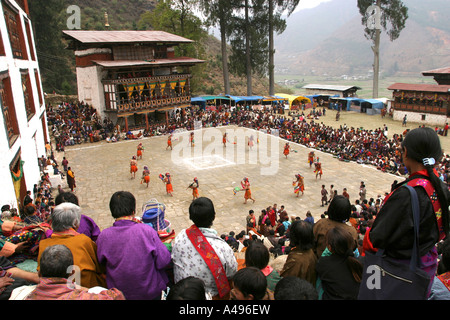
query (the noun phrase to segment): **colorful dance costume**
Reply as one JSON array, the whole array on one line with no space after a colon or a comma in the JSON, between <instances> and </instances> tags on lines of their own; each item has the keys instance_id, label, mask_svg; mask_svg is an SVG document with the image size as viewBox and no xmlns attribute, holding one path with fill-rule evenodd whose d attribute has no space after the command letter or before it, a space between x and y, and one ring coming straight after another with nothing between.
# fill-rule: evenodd
<instances>
[{"instance_id":1,"label":"colorful dance costume","mask_svg":"<svg viewBox=\"0 0 450 320\"><path fill-rule=\"evenodd\" d=\"M138 170L136 158L136 156L133 156L130 162L130 172L131 174L135 174Z\"/></svg>"}]
</instances>

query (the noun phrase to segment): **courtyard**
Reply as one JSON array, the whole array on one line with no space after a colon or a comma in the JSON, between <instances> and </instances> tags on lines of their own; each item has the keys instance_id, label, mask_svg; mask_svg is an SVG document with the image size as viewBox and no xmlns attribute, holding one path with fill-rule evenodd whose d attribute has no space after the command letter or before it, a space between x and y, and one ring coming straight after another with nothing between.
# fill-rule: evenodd
<instances>
[{"instance_id":1,"label":"courtyard","mask_svg":"<svg viewBox=\"0 0 450 320\"><path fill-rule=\"evenodd\" d=\"M170 221L172 229L176 232L191 225L188 209L192 199L192 190L188 188L194 177L198 177L200 195L211 199L215 205L216 217L213 227L221 234L233 231L237 233L245 229L245 218L249 211L253 209L257 217L261 210L276 203L279 208L282 204L290 216L295 216L305 219L308 209L317 221L327 208L321 206L320 194L321 186L325 184L327 191L332 184L339 194L347 187L352 204L358 197L360 181L364 181L367 189L367 198L376 197L389 191L393 180L401 181L403 178L382 172L371 166L337 160L331 155L315 150L316 157L320 158L323 170L323 177L315 179L314 168L310 168L307 159L310 149L291 142L291 152L286 160L283 154L284 140L252 130L232 126L217 128L204 128L195 131L195 146L189 146L188 133L182 132L174 134L173 150L167 149L167 136L160 136L135 140L128 140L111 143L103 142L82 144L66 148L65 153L57 153L57 159L67 158L75 174L77 187L75 192L79 199L82 213L94 219L101 229L110 227L114 222L109 210L109 199L114 192L123 190L132 192L137 200L136 216L142 215L142 206L153 198L166 206L165 218ZM371 128L380 121L388 124L390 135L405 128L389 119L355 113L344 113L339 123L335 122L333 111L329 111L326 117L321 118L326 125L345 125L352 126L354 121L361 123L358 127ZM138 172L135 179L130 178L129 165L131 157L135 154L139 142L144 146L143 158L138 161ZM249 201L244 205L244 192L233 193L244 177L248 177L255 202ZM296 173L303 174L305 182L305 193L298 197L294 194L292 183ZM164 184L158 176L167 172L171 174L174 191L173 196L167 195ZM149 187L139 182L144 164L150 168L151 176ZM222 135L226 130L229 141L225 148L222 143ZM250 149L246 143L252 135L256 144ZM410 129L418 124L408 124Z\"/></svg>"}]
</instances>

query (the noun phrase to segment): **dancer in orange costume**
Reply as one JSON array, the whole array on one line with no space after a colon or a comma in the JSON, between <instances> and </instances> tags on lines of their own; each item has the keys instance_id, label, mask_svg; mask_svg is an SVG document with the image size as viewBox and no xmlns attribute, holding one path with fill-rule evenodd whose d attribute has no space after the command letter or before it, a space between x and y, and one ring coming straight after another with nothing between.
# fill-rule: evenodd
<instances>
[{"instance_id":1,"label":"dancer in orange costume","mask_svg":"<svg viewBox=\"0 0 450 320\"><path fill-rule=\"evenodd\" d=\"M194 132L191 132L190 134L190 138L189 143L191 146L192 147L196 146L195 145L194 136Z\"/></svg>"},{"instance_id":2,"label":"dancer in orange costume","mask_svg":"<svg viewBox=\"0 0 450 320\"><path fill-rule=\"evenodd\" d=\"M130 162L130 167L131 179L135 178L136 173L138 170L136 156L133 156Z\"/></svg>"},{"instance_id":3,"label":"dancer in orange costume","mask_svg":"<svg viewBox=\"0 0 450 320\"><path fill-rule=\"evenodd\" d=\"M242 189L245 190L244 199L244 204L246 204L248 199L252 200L254 204L255 200L252 196L251 189L250 190L250 185L249 181L247 177L245 177L241 183Z\"/></svg>"},{"instance_id":4,"label":"dancer in orange costume","mask_svg":"<svg viewBox=\"0 0 450 320\"><path fill-rule=\"evenodd\" d=\"M319 175L320 175L320 180L323 173L321 163L319 160L319 156L315 164L315 169L314 173L316 174L316 180Z\"/></svg>"},{"instance_id":5,"label":"dancer in orange costume","mask_svg":"<svg viewBox=\"0 0 450 320\"><path fill-rule=\"evenodd\" d=\"M144 181L146 183L147 187L148 188L150 180L150 171L148 167L146 166L144 166L144 169L142 174L141 185Z\"/></svg>"},{"instance_id":6,"label":"dancer in orange costume","mask_svg":"<svg viewBox=\"0 0 450 320\"><path fill-rule=\"evenodd\" d=\"M142 159L143 152L144 148L142 144L143 143L139 143L139 144L137 148L137 159Z\"/></svg>"},{"instance_id":7,"label":"dancer in orange costume","mask_svg":"<svg viewBox=\"0 0 450 320\"><path fill-rule=\"evenodd\" d=\"M168 137L166 151L169 147L171 151L172 149L172 135L171 133Z\"/></svg>"},{"instance_id":8,"label":"dancer in orange costume","mask_svg":"<svg viewBox=\"0 0 450 320\"><path fill-rule=\"evenodd\" d=\"M311 169L313 163L314 163L315 154L314 151L311 151L308 156L308 161Z\"/></svg>"},{"instance_id":9,"label":"dancer in orange costume","mask_svg":"<svg viewBox=\"0 0 450 320\"><path fill-rule=\"evenodd\" d=\"M254 143L254 137L255 136L251 135L248 140L249 151L250 150L252 150Z\"/></svg>"},{"instance_id":10,"label":"dancer in orange costume","mask_svg":"<svg viewBox=\"0 0 450 320\"><path fill-rule=\"evenodd\" d=\"M301 192L303 196L304 192L304 178L301 174L297 174L295 175L296 181L293 181L293 186L295 186L294 190L294 194L295 192L297 197L298 197L300 192Z\"/></svg>"},{"instance_id":11,"label":"dancer in orange costume","mask_svg":"<svg viewBox=\"0 0 450 320\"><path fill-rule=\"evenodd\" d=\"M193 182L187 187L192 189L193 200L199 198L199 192L198 187L199 189L199 183L197 178L196 176L193 180Z\"/></svg>"},{"instance_id":12,"label":"dancer in orange costume","mask_svg":"<svg viewBox=\"0 0 450 320\"><path fill-rule=\"evenodd\" d=\"M284 154L286 158L286 160L290 152L290 147L289 142L287 142L284 147L283 155Z\"/></svg>"},{"instance_id":13,"label":"dancer in orange costume","mask_svg":"<svg viewBox=\"0 0 450 320\"><path fill-rule=\"evenodd\" d=\"M223 135L223 140L222 138L223 146L226 147L227 139L227 134L226 131Z\"/></svg>"},{"instance_id":14,"label":"dancer in orange costume","mask_svg":"<svg viewBox=\"0 0 450 320\"><path fill-rule=\"evenodd\" d=\"M171 177L169 173L166 173L164 178L163 181L165 183L166 187L166 191L168 195L173 196L173 188L171 180Z\"/></svg>"}]
</instances>

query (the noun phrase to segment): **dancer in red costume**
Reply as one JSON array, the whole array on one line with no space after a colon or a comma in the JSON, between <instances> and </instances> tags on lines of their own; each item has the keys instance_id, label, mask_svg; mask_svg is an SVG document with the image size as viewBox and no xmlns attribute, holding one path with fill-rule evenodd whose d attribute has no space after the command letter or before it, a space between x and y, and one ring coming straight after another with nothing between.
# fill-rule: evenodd
<instances>
[{"instance_id":1,"label":"dancer in red costume","mask_svg":"<svg viewBox=\"0 0 450 320\"><path fill-rule=\"evenodd\" d=\"M283 155L284 154L286 158L286 160L290 152L290 147L289 142L287 142L284 147Z\"/></svg>"},{"instance_id":2,"label":"dancer in red costume","mask_svg":"<svg viewBox=\"0 0 450 320\"><path fill-rule=\"evenodd\" d=\"M252 196L251 190L250 187L249 179L246 176L241 183L242 189L245 190L244 199L244 204L246 204L248 199L252 200L254 204L255 200Z\"/></svg>"},{"instance_id":3,"label":"dancer in red costume","mask_svg":"<svg viewBox=\"0 0 450 320\"><path fill-rule=\"evenodd\" d=\"M311 151L308 156L308 161L311 169L313 163L314 163L315 154L314 151Z\"/></svg>"},{"instance_id":4,"label":"dancer in red costume","mask_svg":"<svg viewBox=\"0 0 450 320\"><path fill-rule=\"evenodd\" d=\"M131 179L134 179L137 171L138 171L136 156L133 156L130 162L130 167Z\"/></svg>"},{"instance_id":5,"label":"dancer in red costume","mask_svg":"<svg viewBox=\"0 0 450 320\"><path fill-rule=\"evenodd\" d=\"M146 166L144 166L144 169L142 175L141 184L144 183L146 183L147 187L148 188L150 180L150 171L148 167Z\"/></svg>"},{"instance_id":6,"label":"dancer in red costume","mask_svg":"<svg viewBox=\"0 0 450 320\"><path fill-rule=\"evenodd\" d=\"M171 133L168 137L166 151L169 147L171 151L172 149L172 135Z\"/></svg>"},{"instance_id":7,"label":"dancer in red costume","mask_svg":"<svg viewBox=\"0 0 450 320\"><path fill-rule=\"evenodd\" d=\"M142 143L139 143L138 147L137 148L137 159L142 159L144 147L143 147Z\"/></svg>"},{"instance_id":8,"label":"dancer in red costume","mask_svg":"<svg viewBox=\"0 0 450 320\"><path fill-rule=\"evenodd\" d=\"M173 196L173 189L172 182L171 178L170 173L166 173L164 178L163 174L159 176L163 178L162 179L166 186L166 193L171 196Z\"/></svg>"},{"instance_id":9,"label":"dancer in red costume","mask_svg":"<svg viewBox=\"0 0 450 320\"><path fill-rule=\"evenodd\" d=\"M315 169L314 173L316 174L316 180L319 175L321 180L321 178L323 173L322 168L321 161L320 163L319 158L317 158L317 161L315 163Z\"/></svg>"},{"instance_id":10,"label":"dancer in red costume","mask_svg":"<svg viewBox=\"0 0 450 320\"><path fill-rule=\"evenodd\" d=\"M296 198L297 196L298 198L300 191L303 196L304 192L304 177L300 174L296 174L295 176L296 180L294 182L293 180L294 192L296 194Z\"/></svg>"},{"instance_id":11,"label":"dancer in red costume","mask_svg":"<svg viewBox=\"0 0 450 320\"><path fill-rule=\"evenodd\" d=\"M193 182L187 187L191 189L192 189L193 200L199 198L199 192L198 187L199 189L199 183L197 178L196 176L193 180Z\"/></svg>"}]
</instances>

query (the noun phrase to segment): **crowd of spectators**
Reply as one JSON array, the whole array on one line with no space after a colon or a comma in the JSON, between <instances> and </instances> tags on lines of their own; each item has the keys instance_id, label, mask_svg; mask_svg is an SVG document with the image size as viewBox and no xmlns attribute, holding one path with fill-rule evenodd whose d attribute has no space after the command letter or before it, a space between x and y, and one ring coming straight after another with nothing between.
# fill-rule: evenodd
<instances>
[{"instance_id":1,"label":"crowd of spectators","mask_svg":"<svg viewBox=\"0 0 450 320\"><path fill-rule=\"evenodd\" d=\"M171 243L166 243L151 226L144 224L134 213L136 204L134 196L128 192L117 192L111 197L110 208L116 223L110 228L100 231L93 220L83 215L75 194L71 192L60 192L55 199L48 197L45 206L38 210L48 184L44 177L28 207L36 219L26 221L30 216L17 217L5 205L2 209L2 241L11 241L13 235L22 237L22 243L16 244L16 251L2 260L3 278L18 278L16 285L1 294L2 299L84 299L88 300L117 299L213 300L217 299L246 300L302 300L357 299L364 257L363 240L365 234L370 228L379 210L380 198L350 202L344 195L336 194L317 222L306 211L302 217L296 212L288 213L283 205L274 204L263 209L257 217L251 209L245 219L246 228L237 234L231 232L219 236L211 227L215 217L214 204L207 198L195 199L189 208L190 218L212 245L224 264L225 271L230 284L228 295L220 297L213 277L203 260L194 260L195 250L189 253L191 249L187 235L190 228L184 229ZM71 288L66 285L70 275L61 271L72 265L80 267L80 284ZM38 274L30 272L14 272L24 259L33 259L37 262ZM125 247L118 251L112 239L118 236L117 231L121 234L122 243ZM448 255L448 245L440 243L440 253ZM9 234L3 226L6 222L16 225ZM0 285L5 289L12 284L0 279ZM439 272L443 273L447 270L442 262ZM146 258L142 252L150 252Z\"/></svg>"},{"instance_id":2,"label":"crowd of spectators","mask_svg":"<svg viewBox=\"0 0 450 320\"><path fill-rule=\"evenodd\" d=\"M379 212L382 200L380 194L375 198L362 197L351 203L346 195L334 192L324 212L317 221L306 211L302 217L298 212L288 213L285 207L274 204L262 209L257 217L252 209L243 220L245 227L241 232L218 235L212 227L215 216L214 203L205 197L193 200L189 208L189 218L194 222L192 226L182 230L169 242L162 238L153 227L145 224L136 215L136 198L126 190L114 193L109 202L111 214L115 221L111 227L101 231L93 220L83 215L75 193L59 190L54 199L50 182L43 169L41 182L23 200L24 207L20 215L7 205L2 207L0 244L1 248L0 299L66 299L101 300L105 299L194 300L357 300L365 256L363 240ZM203 126L216 126L233 124L278 134L285 139L335 154L338 159L380 165L368 159L384 158L398 163L396 152L403 135L395 135L393 139L387 139L386 128L372 131L345 127L334 129L314 122L308 123L301 114L295 118L260 110L218 108L215 112L190 109L172 114L168 127L160 126L157 130L162 134L181 128L191 129L195 121L202 121ZM77 135L89 134L91 128L86 122L97 121L95 110L83 104L75 106L64 104L64 116L56 112L53 118L54 130L63 145ZM438 245L442 260L437 274L448 274L449 240ZM430 299L449 299L450 289L440 288L431 292ZM23 261L35 261L38 272L23 271L18 267ZM444 160L440 168L442 180L446 181L448 161ZM66 272L73 265L79 268L74 274ZM115 130L111 124L107 130ZM387 170L384 164L379 170ZM118 236L121 245L117 246Z\"/></svg>"},{"instance_id":3,"label":"crowd of spectators","mask_svg":"<svg viewBox=\"0 0 450 320\"><path fill-rule=\"evenodd\" d=\"M118 141L122 139L133 139L168 134L176 130L193 130L200 121L203 127L215 127L233 125L260 130L270 134L275 134L288 141L293 142L331 154L341 161L352 161L362 164L371 165L382 171L403 176L407 175L407 170L401 161L399 146L409 129L405 129L402 134L395 134L390 138L388 134L388 128L385 124L382 128L369 129L350 127L344 123L337 128L324 125L319 118L326 113L320 110L304 110L286 114L283 110L278 108L264 107L253 108L240 106L232 107L225 105L203 109L194 105L188 108L178 109L169 113L168 121L150 121L148 128L140 128L139 133L134 135L130 130L126 133L124 125L114 124L108 119L101 119L93 107L83 103L63 103L55 107L48 105L48 122L55 138L57 151L63 151L65 146L88 142L109 141ZM450 164L450 158L446 156L438 168L443 180L446 181Z\"/></svg>"}]
</instances>

